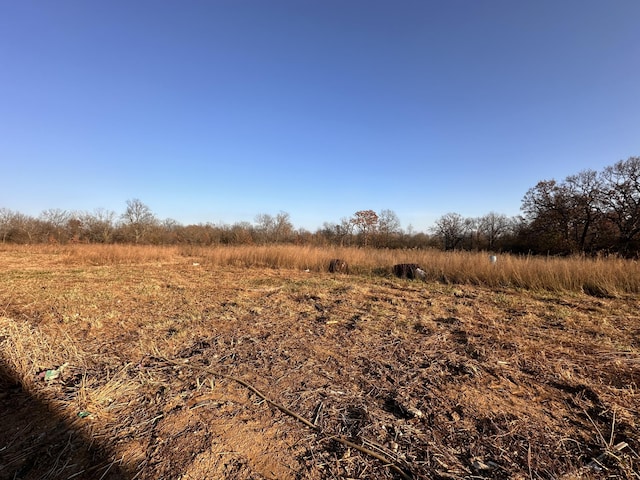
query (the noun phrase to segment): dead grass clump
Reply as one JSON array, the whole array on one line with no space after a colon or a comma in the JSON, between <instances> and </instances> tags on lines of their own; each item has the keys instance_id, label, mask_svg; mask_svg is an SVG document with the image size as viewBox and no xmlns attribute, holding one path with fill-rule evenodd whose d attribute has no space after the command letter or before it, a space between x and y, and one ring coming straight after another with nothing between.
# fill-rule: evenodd
<instances>
[{"instance_id":1,"label":"dead grass clump","mask_svg":"<svg viewBox=\"0 0 640 480\"><path fill-rule=\"evenodd\" d=\"M50 369L55 369L64 364L70 362L77 364L82 358L77 345L66 332L60 332L54 337L49 337L38 329L25 322L12 320L5 317L0 317L0 331L1 349L0 359L6 367L16 374L24 389L32 393L37 393L38 389L35 385L44 383L44 379L38 377L38 373Z\"/></svg>"},{"instance_id":2,"label":"dead grass clump","mask_svg":"<svg viewBox=\"0 0 640 480\"><path fill-rule=\"evenodd\" d=\"M60 255L64 257L66 262L71 265L125 265L174 262L179 248L170 246L161 246L141 245L143 246L114 244L112 245L70 245L59 249Z\"/></svg>"},{"instance_id":3,"label":"dead grass clump","mask_svg":"<svg viewBox=\"0 0 640 480\"><path fill-rule=\"evenodd\" d=\"M58 330L55 334L46 334L40 329L21 321L16 321L6 318L0 318L0 335L2 350L0 360L5 367L10 370L21 385L22 389L37 398L49 397L55 391L54 403L60 408L67 408L70 401L76 413L87 410L95 417L100 417L102 421L113 416L110 412L130 394L133 388L130 380L126 374L126 366L115 371L107 365L95 362L95 356L83 351L81 344L63 329Z\"/></svg>"}]
</instances>

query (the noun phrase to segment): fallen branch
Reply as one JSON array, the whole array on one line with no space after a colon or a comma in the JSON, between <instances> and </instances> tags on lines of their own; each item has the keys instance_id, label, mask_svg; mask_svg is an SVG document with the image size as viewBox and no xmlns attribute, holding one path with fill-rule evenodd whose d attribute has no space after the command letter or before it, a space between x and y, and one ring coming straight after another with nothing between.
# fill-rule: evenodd
<instances>
[{"instance_id":1,"label":"fallen branch","mask_svg":"<svg viewBox=\"0 0 640 480\"><path fill-rule=\"evenodd\" d=\"M398 473L405 479L409 480L413 479L413 475L408 468L400 466L392 459L353 442L340 435L331 435L325 432L322 428L284 406L272 400L253 386L240 378L230 375L221 373L209 368L203 366L188 364L165 358L158 358L161 360L179 366L192 368L217 377L233 381L248 389L267 403L289 416L294 418L316 432L322 437L331 440L335 441L345 446L359 451L380 461Z\"/></svg>"}]
</instances>

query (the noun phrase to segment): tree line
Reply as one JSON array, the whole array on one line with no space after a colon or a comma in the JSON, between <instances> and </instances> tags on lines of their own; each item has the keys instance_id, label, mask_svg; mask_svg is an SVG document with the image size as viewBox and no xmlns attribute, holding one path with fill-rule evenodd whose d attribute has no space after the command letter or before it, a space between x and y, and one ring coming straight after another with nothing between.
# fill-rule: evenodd
<instances>
[{"instance_id":1,"label":"tree line","mask_svg":"<svg viewBox=\"0 0 640 480\"><path fill-rule=\"evenodd\" d=\"M216 245L288 243L319 245L359 246L382 248L441 248L447 250L479 250L558 255L575 254L618 253L625 256L637 256L640 246L640 157L631 157L599 171L585 170L561 180L542 180L527 191L522 200L522 215L511 217L493 212L477 218L464 217L457 213L448 213L439 218L427 232L415 232L411 226L403 230L398 217L392 210L361 210L336 222L326 222L314 232L295 228L287 212L257 214L253 223L213 224L183 225L172 219L159 219L147 205L138 199L127 200L125 211L119 215L113 211L98 208L92 212L74 212L58 209L47 209L36 218L0 207L0 242L24 244L43 243L107 243Z\"/></svg>"}]
</instances>

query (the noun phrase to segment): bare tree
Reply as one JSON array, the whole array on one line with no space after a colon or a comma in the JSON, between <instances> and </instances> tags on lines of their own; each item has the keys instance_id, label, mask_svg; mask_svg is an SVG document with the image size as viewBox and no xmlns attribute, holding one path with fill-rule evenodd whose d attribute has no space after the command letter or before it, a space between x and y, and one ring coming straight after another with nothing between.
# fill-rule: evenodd
<instances>
[{"instance_id":1,"label":"bare tree","mask_svg":"<svg viewBox=\"0 0 640 480\"><path fill-rule=\"evenodd\" d=\"M399 219L395 212L386 208L385 210L381 210L378 216L378 226L377 228L380 240L380 246L392 246L392 240L400 236L401 234L401 224Z\"/></svg>"},{"instance_id":2,"label":"bare tree","mask_svg":"<svg viewBox=\"0 0 640 480\"><path fill-rule=\"evenodd\" d=\"M15 214L10 210L6 208L2 207L0 210L0 238L2 243L6 243L6 242L10 235L12 226L12 222L11 221Z\"/></svg>"},{"instance_id":3,"label":"bare tree","mask_svg":"<svg viewBox=\"0 0 640 480\"><path fill-rule=\"evenodd\" d=\"M81 217L84 229L84 235L89 242L96 243L111 243L113 239L114 226L116 215L114 211L107 210L103 208L96 208L93 213L84 213Z\"/></svg>"},{"instance_id":4,"label":"bare tree","mask_svg":"<svg viewBox=\"0 0 640 480\"><path fill-rule=\"evenodd\" d=\"M291 240L293 234L294 228L292 223L290 219L290 215L286 212L281 211L276 215L274 223L274 242L283 242Z\"/></svg>"},{"instance_id":5,"label":"bare tree","mask_svg":"<svg viewBox=\"0 0 640 480\"><path fill-rule=\"evenodd\" d=\"M452 250L458 247L464 239L467 233L467 226L463 217L456 213L448 213L439 218L435 223L434 227L432 228L435 234L441 238L445 250Z\"/></svg>"},{"instance_id":6,"label":"bare tree","mask_svg":"<svg viewBox=\"0 0 640 480\"><path fill-rule=\"evenodd\" d=\"M182 225L176 220L171 218L167 218L159 221L150 229L150 242L157 244L174 244L178 242L180 229L181 231Z\"/></svg>"},{"instance_id":7,"label":"bare tree","mask_svg":"<svg viewBox=\"0 0 640 480\"><path fill-rule=\"evenodd\" d=\"M127 210L122 214L121 218L124 224L126 231L135 243L139 243L152 226L157 225L157 219L148 206L138 199L134 199L130 200L127 200Z\"/></svg>"},{"instance_id":8,"label":"bare tree","mask_svg":"<svg viewBox=\"0 0 640 480\"><path fill-rule=\"evenodd\" d=\"M39 217L41 224L46 230L43 234L47 237L47 241L60 243L66 240L63 236L65 229L65 227L70 218L70 214L66 210L56 209L47 209L42 212Z\"/></svg>"},{"instance_id":9,"label":"bare tree","mask_svg":"<svg viewBox=\"0 0 640 480\"><path fill-rule=\"evenodd\" d=\"M325 221L321 228L317 229L315 234L318 239L321 243L328 244L336 244L338 237L338 225Z\"/></svg>"},{"instance_id":10,"label":"bare tree","mask_svg":"<svg viewBox=\"0 0 640 480\"><path fill-rule=\"evenodd\" d=\"M353 234L354 226L350 218L344 217L340 220L340 224L336 225L336 231L338 236L340 240L340 246L350 245L352 238Z\"/></svg>"},{"instance_id":11,"label":"bare tree","mask_svg":"<svg viewBox=\"0 0 640 480\"><path fill-rule=\"evenodd\" d=\"M255 229L260 238L263 243L267 243L271 241L273 232L275 228L275 220L271 214L262 213L255 216Z\"/></svg>"},{"instance_id":12,"label":"bare tree","mask_svg":"<svg viewBox=\"0 0 640 480\"><path fill-rule=\"evenodd\" d=\"M496 248L496 244L500 237L506 234L510 227L511 221L506 215L492 212L479 218L477 226L479 234L486 240L488 250L493 250Z\"/></svg>"},{"instance_id":13,"label":"bare tree","mask_svg":"<svg viewBox=\"0 0 640 480\"><path fill-rule=\"evenodd\" d=\"M269 214L264 213L256 215L255 219L256 225L256 230L259 234L263 242L267 243L272 242L278 243L290 240L293 235L294 228L290 220L290 215L286 212L280 211L275 217Z\"/></svg>"},{"instance_id":14,"label":"bare tree","mask_svg":"<svg viewBox=\"0 0 640 480\"><path fill-rule=\"evenodd\" d=\"M480 243L480 234L478 226L479 224L479 219L477 218L468 217L463 219L465 237L461 246L466 249L473 250L477 250L481 248Z\"/></svg>"},{"instance_id":15,"label":"bare tree","mask_svg":"<svg viewBox=\"0 0 640 480\"><path fill-rule=\"evenodd\" d=\"M0 236L2 243L6 243L8 241L19 241L20 228L26 221L26 216L17 212L14 212L6 208L0 208Z\"/></svg>"}]
</instances>

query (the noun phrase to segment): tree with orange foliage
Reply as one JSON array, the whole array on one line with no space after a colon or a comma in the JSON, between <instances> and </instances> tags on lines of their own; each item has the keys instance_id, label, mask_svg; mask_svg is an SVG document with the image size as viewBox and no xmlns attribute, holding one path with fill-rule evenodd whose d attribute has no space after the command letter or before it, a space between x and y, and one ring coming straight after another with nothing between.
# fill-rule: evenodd
<instances>
[{"instance_id":1,"label":"tree with orange foliage","mask_svg":"<svg viewBox=\"0 0 640 480\"><path fill-rule=\"evenodd\" d=\"M356 227L363 238L363 245L368 247L370 236L375 233L378 225L379 218L375 211L371 210L362 210L355 213L353 218L351 219L351 223Z\"/></svg>"}]
</instances>

